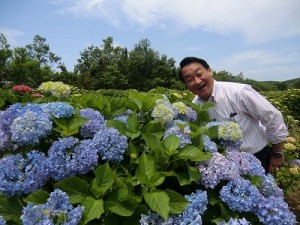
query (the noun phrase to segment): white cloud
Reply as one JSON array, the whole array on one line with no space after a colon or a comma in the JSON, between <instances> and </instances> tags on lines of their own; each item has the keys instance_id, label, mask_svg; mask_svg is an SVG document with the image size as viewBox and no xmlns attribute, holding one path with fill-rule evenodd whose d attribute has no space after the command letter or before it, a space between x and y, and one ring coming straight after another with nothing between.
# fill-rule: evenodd
<instances>
[{"instance_id":1,"label":"white cloud","mask_svg":"<svg viewBox=\"0 0 300 225\"><path fill-rule=\"evenodd\" d=\"M25 34L21 31L9 28L6 28L0 27L0 33L1 33L6 37L7 41L10 45L14 46L18 45L18 43L17 38L24 35Z\"/></svg>"},{"instance_id":2,"label":"white cloud","mask_svg":"<svg viewBox=\"0 0 300 225\"><path fill-rule=\"evenodd\" d=\"M279 39L285 37L294 37L300 35L300 28L299 24L300 18L300 0L262 0L258 1L248 0L222 0L217 1L197 0L187 0L181 1L165 0L90 0L69 0L67 9L63 12L71 12L75 15L80 16L101 16L112 23L117 26L122 26L129 22L141 26L142 28L154 26L155 27L169 29L179 29L183 31L192 28L201 29L206 31L227 34L242 33L248 42L256 43Z\"/></svg>"}]
</instances>

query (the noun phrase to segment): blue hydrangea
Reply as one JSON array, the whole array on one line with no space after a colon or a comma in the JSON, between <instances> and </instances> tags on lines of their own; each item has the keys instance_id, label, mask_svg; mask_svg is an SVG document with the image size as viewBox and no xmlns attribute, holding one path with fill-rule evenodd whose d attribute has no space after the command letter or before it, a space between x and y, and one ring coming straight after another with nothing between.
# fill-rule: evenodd
<instances>
[{"instance_id":1,"label":"blue hydrangea","mask_svg":"<svg viewBox=\"0 0 300 225\"><path fill-rule=\"evenodd\" d=\"M94 135L93 141L94 141L99 154L104 161L119 162L123 159L123 155L126 150L128 146L127 140L126 136L122 135L120 135L119 131L114 128L109 128L105 127L99 131Z\"/></svg>"},{"instance_id":2,"label":"blue hydrangea","mask_svg":"<svg viewBox=\"0 0 300 225\"><path fill-rule=\"evenodd\" d=\"M157 214L155 213L149 212L148 215L144 215L144 214L141 215L140 224L143 225L165 225L164 219Z\"/></svg>"},{"instance_id":3,"label":"blue hydrangea","mask_svg":"<svg viewBox=\"0 0 300 225\"><path fill-rule=\"evenodd\" d=\"M6 129L0 124L0 151L3 151L9 149L11 144L11 132Z\"/></svg>"},{"instance_id":4,"label":"blue hydrangea","mask_svg":"<svg viewBox=\"0 0 300 225\"><path fill-rule=\"evenodd\" d=\"M206 151L213 152L217 152L218 150L217 144L211 140L209 136L207 135L202 135L202 139L204 144L204 148Z\"/></svg>"},{"instance_id":5,"label":"blue hydrangea","mask_svg":"<svg viewBox=\"0 0 300 225\"><path fill-rule=\"evenodd\" d=\"M191 136L188 134L191 132L190 128L188 124L182 121L178 120L176 120L175 122L174 120L173 126L172 126L165 131L164 135L164 139L169 136L169 135L174 134L180 139L180 146L182 149L185 145L193 143L191 141Z\"/></svg>"},{"instance_id":6,"label":"blue hydrangea","mask_svg":"<svg viewBox=\"0 0 300 225\"><path fill-rule=\"evenodd\" d=\"M6 225L6 222L2 216L0 216L0 225Z\"/></svg>"},{"instance_id":7,"label":"blue hydrangea","mask_svg":"<svg viewBox=\"0 0 300 225\"><path fill-rule=\"evenodd\" d=\"M89 119L84 125L80 127L80 135L85 138L92 138L96 132L105 126L105 122L104 118L100 112L96 110L88 108L84 109L81 109L80 112L80 116L85 118Z\"/></svg>"},{"instance_id":8,"label":"blue hydrangea","mask_svg":"<svg viewBox=\"0 0 300 225\"><path fill-rule=\"evenodd\" d=\"M97 150L95 144L92 140L84 140L80 142L77 138L71 137L62 138L54 142L50 148L48 152L49 156L49 163L51 176L54 180L58 181L64 178L70 177L78 173L83 174L93 169L97 165L98 161L98 155Z\"/></svg>"},{"instance_id":9,"label":"blue hydrangea","mask_svg":"<svg viewBox=\"0 0 300 225\"><path fill-rule=\"evenodd\" d=\"M210 161L204 162L203 162L198 165L199 171L201 174L201 184L202 184L207 188L214 188L221 182L219 181L226 180L235 179L239 177L240 177L239 171L237 166L235 165L237 164L230 163L226 158L226 157L221 154L217 152L212 154L212 158Z\"/></svg>"},{"instance_id":10,"label":"blue hydrangea","mask_svg":"<svg viewBox=\"0 0 300 225\"><path fill-rule=\"evenodd\" d=\"M240 179L231 180L225 185L224 185L220 191L220 197L222 200L224 202L233 210L240 212L251 212L256 207L258 203L263 197L260 193L257 187L251 184L250 181L242 178L238 178Z\"/></svg>"},{"instance_id":11,"label":"blue hydrangea","mask_svg":"<svg viewBox=\"0 0 300 225\"><path fill-rule=\"evenodd\" d=\"M127 125L128 124L127 120L129 116L130 115L134 112L133 111L129 109L128 109L122 114L114 117L115 120L118 120L122 122Z\"/></svg>"},{"instance_id":12,"label":"blue hydrangea","mask_svg":"<svg viewBox=\"0 0 300 225\"><path fill-rule=\"evenodd\" d=\"M197 225L201 225L202 223L202 219L201 217L207 209L208 200L207 193L206 191L198 190L196 190L196 192L189 195L184 195L185 199L189 202L184 211L184 212L177 216L173 216L170 218L174 221L173 222L172 224L181 225L191 225L189 224Z\"/></svg>"},{"instance_id":13,"label":"blue hydrangea","mask_svg":"<svg viewBox=\"0 0 300 225\"><path fill-rule=\"evenodd\" d=\"M27 153L27 158L23 158L20 154L11 155L7 157L0 159L0 192L9 196L16 195L26 194L31 193L42 187L46 183L49 178L49 170L48 163L47 159L44 154L36 150Z\"/></svg>"},{"instance_id":14,"label":"blue hydrangea","mask_svg":"<svg viewBox=\"0 0 300 225\"><path fill-rule=\"evenodd\" d=\"M63 102L48 102L50 103L45 103L41 105L41 107L42 111L47 113L50 115L51 115L56 118L66 117L70 117L75 114L75 112L74 107L67 103Z\"/></svg>"},{"instance_id":15,"label":"blue hydrangea","mask_svg":"<svg viewBox=\"0 0 300 225\"><path fill-rule=\"evenodd\" d=\"M243 153L243 155L248 161L249 165L249 169L248 174L251 175L264 176L265 174L265 170L262 166L260 160L253 155L254 154L247 153Z\"/></svg>"},{"instance_id":16,"label":"blue hydrangea","mask_svg":"<svg viewBox=\"0 0 300 225\"><path fill-rule=\"evenodd\" d=\"M27 205L23 210L21 218L23 225L32 225L41 224L45 225L58 224L55 222L59 221L59 224L66 225L77 225L81 219L83 211L83 207L79 206L75 208L70 203L68 195L64 192L59 189L55 189L50 195L50 196L45 204L37 205L33 205L30 201Z\"/></svg>"},{"instance_id":17,"label":"blue hydrangea","mask_svg":"<svg viewBox=\"0 0 300 225\"><path fill-rule=\"evenodd\" d=\"M28 111L23 114L23 115L18 117L14 119L10 127L12 135L12 140L19 146L25 145L28 144L34 144L38 143L40 138L47 136L52 129L52 123L48 116L46 114L42 113L37 113L32 111Z\"/></svg>"},{"instance_id":18,"label":"blue hydrangea","mask_svg":"<svg viewBox=\"0 0 300 225\"><path fill-rule=\"evenodd\" d=\"M223 221L218 223L217 225L251 225L251 223L244 218L240 219L230 218L228 222Z\"/></svg>"},{"instance_id":19,"label":"blue hydrangea","mask_svg":"<svg viewBox=\"0 0 300 225\"><path fill-rule=\"evenodd\" d=\"M283 190L279 188L279 187L276 183L275 179L271 174L267 174L262 176L262 181L260 189L260 191L265 197L274 196L279 198L283 198L284 196Z\"/></svg>"},{"instance_id":20,"label":"blue hydrangea","mask_svg":"<svg viewBox=\"0 0 300 225\"><path fill-rule=\"evenodd\" d=\"M290 213L287 203L283 200L285 199L275 196L271 196L267 198L261 198L257 205L253 211L254 214L258 216L259 220L264 224L271 225L295 225L297 224L296 217L291 211Z\"/></svg>"}]
</instances>

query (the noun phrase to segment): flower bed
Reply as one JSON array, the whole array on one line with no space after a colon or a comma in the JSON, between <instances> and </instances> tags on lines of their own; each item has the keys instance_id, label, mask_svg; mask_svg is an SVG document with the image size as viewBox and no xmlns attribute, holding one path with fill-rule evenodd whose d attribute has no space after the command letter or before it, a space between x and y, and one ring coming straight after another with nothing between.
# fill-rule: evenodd
<instances>
[{"instance_id":1,"label":"flower bed","mask_svg":"<svg viewBox=\"0 0 300 225\"><path fill-rule=\"evenodd\" d=\"M265 173L258 160L253 155L238 151L243 137L238 125L232 122L209 121L206 110L210 105L199 108L191 103L172 101L160 94L132 92L127 98L107 100L104 96L85 95L73 97L66 101L35 103L15 103L0 112L0 149L2 156L0 160L0 224L10 223L23 224L145 224L287 224L291 225L296 224L295 215L290 212L282 191L276 184L273 176Z\"/></svg>"}]
</instances>

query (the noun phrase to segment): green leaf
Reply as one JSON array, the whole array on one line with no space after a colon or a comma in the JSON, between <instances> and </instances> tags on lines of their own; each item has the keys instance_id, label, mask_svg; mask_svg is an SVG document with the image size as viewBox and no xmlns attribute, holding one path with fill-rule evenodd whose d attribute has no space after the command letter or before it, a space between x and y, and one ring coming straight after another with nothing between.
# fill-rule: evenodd
<instances>
[{"instance_id":1,"label":"green leaf","mask_svg":"<svg viewBox=\"0 0 300 225\"><path fill-rule=\"evenodd\" d=\"M152 191L143 193L143 198L144 196L145 201L151 209L151 210L156 212L166 220L167 220L171 209L170 204L170 199L167 193L163 191L155 190Z\"/></svg>"},{"instance_id":2,"label":"green leaf","mask_svg":"<svg viewBox=\"0 0 300 225\"><path fill-rule=\"evenodd\" d=\"M127 120L128 124L127 127L128 125L128 131L131 133L137 133L139 130L139 122L136 114L135 113L131 113L133 114L130 114Z\"/></svg>"},{"instance_id":3,"label":"green leaf","mask_svg":"<svg viewBox=\"0 0 300 225\"><path fill-rule=\"evenodd\" d=\"M68 118L52 118L55 123L58 127L55 127L54 130L58 131L61 135L63 137L68 137L78 133L79 131L79 127L80 127L85 124L86 120L87 121L89 120L87 118L83 118L77 115L72 116L74 117Z\"/></svg>"},{"instance_id":4,"label":"green leaf","mask_svg":"<svg viewBox=\"0 0 300 225\"><path fill-rule=\"evenodd\" d=\"M125 134L125 133L127 129L126 124L125 124L122 122L118 120L107 120L106 122L106 126L108 127L112 127L116 129L121 133L119 134Z\"/></svg>"},{"instance_id":5,"label":"green leaf","mask_svg":"<svg viewBox=\"0 0 300 225\"><path fill-rule=\"evenodd\" d=\"M96 170L94 171L95 177L92 182L91 191L95 196L97 198L104 195L107 190L111 187L114 182L115 175L108 163L106 163L103 165L98 166Z\"/></svg>"},{"instance_id":6,"label":"green leaf","mask_svg":"<svg viewBox=\"0 0 300 225\"><path fill-rule=\"evenodd\" d=\"M142 184L146 184L149 183L149 179L155 172L154 160L153 157L150 156L145 154L142 154L138 161L139 161L138 167L136 170L135 176Z\"/></svg>"},{"instance_id":7,"label":"green leaf","mask_svg":"<svg viewBox=\"0 0 300 225\"><path fill-rule=\"evenodd\" d=\"M22 213L23 205L22 207L21 202L18 196L9 197L1 196L0 194L0 215L3 216L6 221L11 220L17 223L17 224L21 224L20 217Z\"/></svg>"},{"instance_id":8,"label":"green leaf","mask_svg":"<svg viewBox=\"0 0 300 225\"><path fill-rule=\"evenodd\" d=\"M25 198L23 199L26 203L31 202L34 204L45 204L50 195L47 191L41 189L39 190L38 190L30 194Z\"/></svg>"},{"instance_id":9,"label":"green leaf","mask_svg":"<svg viewBox=\"0 0 300 225\"><path fill-rule=\"evenodd\" d=\"M104 212L104 204L103 199L96 199L92 197L89 197L85 198L81 205L84 207L83 217L84 219L84 224L86 224L90 221L94 219L99 219Z\"/></svg>"},{"instance_id":10,"label":"green leaf","mask_svg":"<svg viewBox=\"0 0 300 225\"><path fill-rule=\"evenodd\" d=\"M135 133L130 133L132 132L125 131L125 135L128 137L132 140L139 137L141 134L141 132L139 131Z\"/></svg>"},{"instance_id":11,"label":"green leaf","mask_svg":"<svg viewBox=\"0 0 300 225\"><path fill-rule=\"evenodd\" d=\"M141 198L139 197L130 195L127 189L117 189L110 193L105 203L105 206L111 211L119 215L124 216L131 216L135 211L137 207L140 203L141 202Z\"/></svg>"},{"instance_id":12,"label":"green leaf","mask_svg":"<svg viewBox=\"0 0 300 225\"><path fill-rule=\"evenodd\" d=\"M167 136L164 141L164 146L165 146L167 155L170 156L177 153L179 151L175 151L179 148L180 144L180 139L174 134L170 134L172 135Z\"/></svg>"},{"instance_id":13,"label":"green leaf","mask_svg":"<svg viewBox=\"0 0 300 225\"><path fill-rule=\"evenodd\" d=\"M177 192L173 190L169 189L165 189L167 190L164 190L168 195L170 199L170 213L173 214L179 214L183 212L186 207L188 203L188 201L181 195Z\"/></svg>"},{"instance_id":14,"label":"green leaf","mask_svg":"<svg viewBox=\"0 0 300 225\"><path fill-rule=\"evenodd\" d=\"M71 204L80 203L88 196L90 196L90 195L88 187L88 183L86 181L74 176L74 177L67 178L55 184L54 183L54 187L58 188L65 192L69 195L70 199Z\"/></svg>"},{"instance_id":15,"label":"green leaf","mask_svg":"<svg viewBox=\"0 0 300 225\"><path fill-rule=\"evenodd\" d=\"M181 159L195 161L197 162L202 161L210 160L211 158L211 153L205 152L198 148L194 146L190 145L186 145L185 147L181 149L177 155L175 155L175 159Z\"/></svg>"},{"instance_id":16,"label":"green leaf","mask_svg":"<svg viewBox=\"0 0 300 225\"><path fill-rule=\"evenodd\" d=\"M143 139L144 139L147 146L148 146L155 151L158 156L162 156L165 151L165 147L163 143L164 142L162 142L155 136L151 134L143 134Z\"/></svg>"}]
</instances>

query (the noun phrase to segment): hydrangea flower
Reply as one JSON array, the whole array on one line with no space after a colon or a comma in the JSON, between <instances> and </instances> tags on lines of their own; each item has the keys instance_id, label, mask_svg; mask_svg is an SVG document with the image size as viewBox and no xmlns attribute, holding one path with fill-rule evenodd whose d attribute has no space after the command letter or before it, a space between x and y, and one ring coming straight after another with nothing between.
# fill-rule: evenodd
<instances>
[{"instance_id":1,"label":"hydrangea flower","mask_svg":"<svg viewBox=\"0 0 300 225\"><path fill-rule=\"evenodd\" d=\"M47 113L50 115L51 115L56 118L67 117L71 117L75 112L74 107L67 103L63 102L48 102L50 103L45 103L41 105L41 107L42 111Z\"/></svg>"},{"instance_id":2,"label":"hydrangea flower","mask_svg":"<svg viewBox=\"0 0 300 225\"><path fill-rule=\"evenodd\" d=\"M183 148L185 145L193 143L191 141L191 136L188 134L191 132L190 128L188 124L182 121L178 120L176 120L170 128L166 129L165 133L164 134L164 139L169 136L169 135L174 134L180 139L180 148Z\"/></svg>"},{"instance_id":3,"label":"hydrangea flower","mask_svg":"<svg viewBox=\"0 0 300 225\"><path fill-rule=\"evenodd\" d=\"M99 154L104 161L119 162L123 159L123 155L126 150L128 146L127 140L126 136L122 135L120 135L119 131L114 128L110 128L104 127L94 135L93 141L94 141Z\"/></svg>"},{"instance_id":4,"label":"hydrangea flower","mask_svg":"<svg viewBox=\"0 0 300 225\"><path fill-rule=\"evenodd\" d=\"M284 196L283 190L279 188L277 184L276 183L275 179L271 174L267 174L262 176L262 181L260 191L264 197L266 197L271 196L271 195L279 198L283 198Z\"/></svg>"},{"instance_id":5,"label":"hydrangea flower","mask_svg":"<svg viewBox=\"0 0 300 225\"><path fill-rule=\"evenodd\" d=\"M207 193L206 191L198 190L194 191L196 192L184 196L185 198L188 202L188 204L185 209L181 214L177 215L170 216L167 221L164 221L162 217L155 213L149 212L148 215L143 215L142 213L140 223L143 225L198 225L202 225L202 219L201 217L207 209L208 200Z\"/></svg>"},{"instance_id":6,"label":"hydrangea flower","mask_svg":"<svg viewBox=\"0 0 300 225\"><path fill-rule=\"evenodd\" d=\"M192 107L187 106L182 102L176 102L172 104L173 108L175 108L178 113L176 119L182 120L184 121L188 121L195 122L197 118L197 114L196 111L191 108Z\"/></svg>"},{"instance_id":7,"label":"hydrangea flower","mask_svg":"<svg viewBox=\"0 0 300 225\"><path fill-rule=\"evenodd\" d=\"M113 118L116 120L118 120L122 122L127 125L127 120L129 116L129 115L133 113L133 111L129 109L127 109L124 113Z\"/></svg>"},{"instance_id":8,"label":"hydrangea flower","mask_svg":"<svg viewBox=\"0 0 300 225\"><path fill-rule=\"evenodd\" d=\"M202 135L202 139L204 144L204 148L206 151L213 152L217 152L218 150L217 144L211 140L209 136L207 135Z\"/></svg>"},{"instance_id":9,"label":"hydrangea flower","mask_svg":"<svg viewBox=\"0 0 300 225\"><path fill-rule=\"evenodd\" d=\"M20 94L24 94L31 91L32 89L32 88L26 85L14 85L12 88L12 90Z\"/></svg>"},{"instance_id":10,"label":"hydrangea flower","mask_svg":"<svg viewBox=\"0 0 300 225\"><path fill-rule=\"evenodd\" d=\"M228 121L226 121L219 125L218 130L218 136L220 140L224 142L225 146L240 146L242 142L242 132L239 125L236 123Z\"/></svg>"},{"instance_id":11,"label":"hydrangea flower","mask_svg":"<svg viewBox=\"0 0 300 225\"><path fill-rule=\"evenodd\" d=\"M69 96L71 92L72 91L70 86L65 84L62 82L56 82L48 81L50 82L45 82L41 84L38 88L38 90L46 92L49 92L54 96L58 98L65 98Z\"/></svg>"},{"instance_id":12,"label":"hydrangea flower","mask_svg":"<svg viewBox=\"0 0 300 225\"><path fill-rule=\"evenodd\" d=\"M31 111L27 111L29 112L23 113L25 114L14 119L10 127L12 135L12 140L17 143L18 146L20 146L28 144L34 144L38 143L40 138L47 136L48 134L52 129L52 122L49 118L49 116L43 113L38 113Z\"/></svg>"},{"instance_id":13,"label":"hydrangea flower","mask_svg":"<svg viewBox=\"0 0 300 225\"><path fill-rule=\"evenodd\" d=\"M23 158L20 154L11 155L7 157L0 159L0 192L5 194L9 196L15 195L19 195L23 193L27 194L35 191L43 186L49 178L49 169L47 159L44 154L36 150L27 153L27 158Z\"/></svg>"},{"instance_id":14,"label":"hydrangea flower","mask_svg":"<svg viewBox=\"0 0 300 225\"><path fill-rule=\"evenodd\" d=\"M201 184L202 184L207 188L214 188L219 184L221 180L226 180L235 179L239 177L239 172L238 167L234 164L230 163L230 162L226 157L221 154L217 152L212 154L212 158L211 160L207 162L203 162L199 163L198 167L199 171L201 174Z\"/></svg>"},{"instance_id":15,"label":"hydrangea flower","mask_svg":"<svg viewBox=\"0 0 300 225\"><path fill-rule=\"evenodd\" d=\"M6 225L6 222L2 216L0 216L0 225Z\"/></svg>"},{"instance_id":16,"label":"hydrangea flower","mask_svg":"<svg viewBox=\"0 0 300 225\"><path fill-rule=\"evenodd\" d=\"M80 127L80 135L85 138L92 138L96 132L105 126L105 122L104 118L100 112L96 110L89 108L85 108L87 109L81 109L80 112L80 116L89 119L84 125Z\"/></svg>"},{"instance_id":17,"label":"hydrangea flower","mask_svg":"<svg viewBox=\"0 0 300 225\"><path fill-rule=\"evenodd\" d=\"M251 223L244 218L240 219L229 218L231 219L227 222L223 221L218 223L217 225L251 225Z\"/></svg>"},{"instance_id":18,"label":"hydrangea flower","mask_svg":"<svg viewBox=\"0 0 300 225\"><path fill-rule=\"evenodd\" d=\"M58 181L64 178L70 177L78 173L83 174L91 170L97 165L98 161L98 155L97 150L95 144L92 140L84 140L80 142L77 138L71 137L62 138L54 142L50 148L48 152L49 156L49 164L51 176L54 180Z\"/></svg>"},{"instance_id":19,"label":"hydrangea flower","mask_svg":"<svg viewBox=\"0 0 300 225\"><path fill-rule=\"evenodd\" d=\"M56 224L56 222L63 225L77 225L81 219L83 211L83 207L79 206L75 208L70 203L68 195L64 192L59 189L55 189L50 195L50 196L45 204L37 205L33 205L30 201L27 205L23 210L21 218L23 225L49 224Z\"/></svg>"},{"instance_id":20,"label":"hydrangea flower","mask_svg":"<svg viewBox=\"0 0 300 225\"><path fill-rule=\"evenodd\" d=\"M9 148L11 144L11 132L4 128L4 126L0 124L0 151L3 151ZM0 117L1 119L1 115Z\"/></svg>"},{"instance_id":21,"label":"hydrangea flower","mask_svg":"<svg viewBox=\"0 0 300 225\"><path fill-rule=\"evenodd\" d=\"M160 99L159 98L156 102L156 104L151 114L155 121L159 122L161 125L165 125L172 121L177 115L178 113L171 104L168 100Z\"/></svg>"},{"instance_id":22,"label":"hydrangea flower","mask_svg":"<svg viewBox=\"0 0 300 225\"><path fill-rule=\"evenodd\" d=\"M283 198L280 198L276 196L270 196L267 198L261 198L260 200L253 211L254 214L258 216L259 220L264 224L271 225L296 225L297 223L295 215L291 212L290 212L287 204L284 200Z\"/></svg>"},{"instance_id":23,"label":"hydrangea flower","mask_svg":"<svg viewBox=\"0 0 300 225\"><path fill-rule=\"evenodd\" d=\"M233 210L240 212L251 212L256 207L258 203L263 197L260 193L256 186L252 185L249 180L248 180L241 178L237 178L239 179L231 180L225 185L224 185L220 191L220 197L222 200L224 202Z\"/></svg>"}]
</instances>

